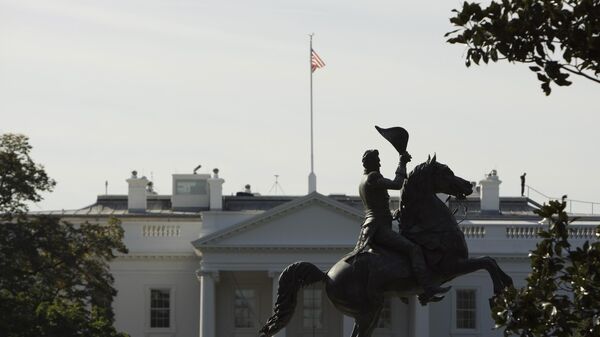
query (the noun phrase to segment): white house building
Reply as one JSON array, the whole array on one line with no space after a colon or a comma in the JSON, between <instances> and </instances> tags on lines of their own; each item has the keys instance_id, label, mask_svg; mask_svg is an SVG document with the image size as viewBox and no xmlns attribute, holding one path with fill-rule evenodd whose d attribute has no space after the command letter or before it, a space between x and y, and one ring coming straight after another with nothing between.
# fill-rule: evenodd
<instances>
[{"instance_id":1,"label":"white house building","mask_svg":"<svg viewBox=\"0 0 600 337\"><path fill-rule=\"evenodd\" d=\"M77 223L86 221L104 223L111 217L119 217L125 230L125 241L130 253L117 258L111 265L118 294L114 303L117 330L129 333L133 337L228 337L257 336L257 331L271 314L277 288L278 276L287 265L300 260L311 262L325 271L353 248L363 219L362 203L358 197L341 195L324 195L314 192L304 196L258 196L247 191L234 196L222 196L223 181L216 170L211 174L174 174L172 195L157 195L147 189L148 179L134 175L128 179L128 195L100 195L94 204L77 210L56 212L65 220ZM529 271L528 251L535 246L540 219L532 212L537 203L525 197L499 197L499 177L493 172L479 182L476 193L469 197L456 215L465 236L472 256L488 255L494 257L505 271L513 277L517 286L522 286ZM452 280L452 289L442 302L421 306L413 298L406 303L392 296L388 300L373 336L420 337L462 336L466 337L502 336L502 332L493 329L488 300L492 295L492 282L484 271ZM337 312L329 302L322 288L317 285L301 290L295 315L290 324L276 336L283 337L326 337L351 336L353 321ZM600 217L583 217L574 228L572 239L575 243L594 239L595 228L600 222ZM448 207L458 208L453 200Z\"/></svg>"}]
</instances>

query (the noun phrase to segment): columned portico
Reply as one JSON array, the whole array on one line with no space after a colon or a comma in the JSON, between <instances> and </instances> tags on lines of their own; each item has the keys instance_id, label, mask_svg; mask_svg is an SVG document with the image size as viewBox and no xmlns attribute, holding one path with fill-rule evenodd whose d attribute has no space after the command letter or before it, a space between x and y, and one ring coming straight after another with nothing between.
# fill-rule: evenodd
<instances>
[{"instance_id":1,"label":"columned portico","mask_svg":"<svg viewBox=\"0 0 600 337\"><path fill-rule=\"evenodd\" d=\"M245 337L254 336L271 315L277 297L280 273L289 265L297 261L308 261L324 272L353 248L363 217L362 212L315 193L264 213L226 229L203 236L192 243L201 259L202 270L218 270L222 280L215 286L211 273L200 273L201 284L200 337L225 336ZM298 291L296 313L284 328L277 333L276 337L302 336L333 337L343 337L347 329L350 334L353 320L344 322L342 316L328 300L324 283L315 283ZM308 223L306 219L319 219Z\"/></svg>"},{"instance_id":2,"label":"columned portico","mask_svg":"<svg viewBox=\"0 0 600 337\"><path fill-rule=\"evenodd\" d=\"M207 271L197 270L197 276L200 282L200 320L199 337L209 337L216 336L216 315L215 317L216 305L215 282L219 282L219 275L218 271Z\"/></svg>"}]
</instances>

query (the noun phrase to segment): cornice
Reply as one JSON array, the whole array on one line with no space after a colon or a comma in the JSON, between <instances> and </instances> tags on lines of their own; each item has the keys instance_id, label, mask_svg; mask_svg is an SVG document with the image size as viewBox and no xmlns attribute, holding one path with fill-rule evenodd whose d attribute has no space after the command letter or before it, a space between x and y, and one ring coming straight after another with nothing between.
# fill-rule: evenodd
<instances>
[{"instance_id":1,"label":"cornice","mask_svg":"<svg viewBox=\"0 0 600 337\"><path fill-rule=\"evenodd\" d=\"M208 245L197 248L198 251L203 252L230 252L234 251L249 252L262 252L285 251L309 252L310 251L325 251L336 252L345 251L350 253L354 247L354 246L281 246L228 246Z\"/></svg>"},{"instance_id":2,"label":"cornice","mask_svg":"<svg viewBox=\"0 0 600 337\"><path fill-rule=\"evenodd\" d=\"M114 260L197 260L198 258L192 251L188 254L167 254L158 252L156 253L130 254L122 255L118 255Z\"/></svg>"}]
</instances>

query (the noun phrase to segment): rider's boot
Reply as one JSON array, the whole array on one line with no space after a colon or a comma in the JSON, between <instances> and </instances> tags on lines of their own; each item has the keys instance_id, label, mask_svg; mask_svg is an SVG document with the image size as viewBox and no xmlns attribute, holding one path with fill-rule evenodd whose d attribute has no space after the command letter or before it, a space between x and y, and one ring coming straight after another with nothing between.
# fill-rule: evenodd
<instances>
[{"instance_id":1,"label":"rider's boot","mask_svg":"<svg viewBox=\"0 0 600 337\"><path fill-rule=\"evenodd\" d=\"M424 305L430 302L437 302L443 299L443 296L437 296L445 293L451 289L451 287L442 287L433 281L430 273L427 267L422 251L418 245L415 245L411 250L410 257L413 271L418 282L424 289L424 293L419 295L419 300L422 305Z\"/></svg>"}]
</instances>

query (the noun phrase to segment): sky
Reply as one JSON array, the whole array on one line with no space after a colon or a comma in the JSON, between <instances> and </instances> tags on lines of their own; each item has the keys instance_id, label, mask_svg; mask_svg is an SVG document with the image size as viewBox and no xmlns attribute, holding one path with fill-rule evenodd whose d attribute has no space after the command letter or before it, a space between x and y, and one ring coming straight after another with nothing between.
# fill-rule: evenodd
<instances>
[{"instance_id":1,"label":"sky","mask_svg":"<svg viewBox=\"0 0 600 337\"><path fill-rule=\"evenodd\" d=\"M357 186L362 174L361 157L365 149L380 149L383 175L392 177L398 161L397 152L373 129L375 124L383 127L402 126L410 132L408 150L414 157L409 169L433 154L462 178L477 182L494 168L499 173L501 196L517 196L520 192L519 176L527 171L527 184L552 198L567 194L573 199L600 202L598 85L581 78L565 89L554 87L550 97L544 95L535 76L524 64L500 63L468 68L464 65L465 46L446 44L443 34L453 29L448 19L461 1L301 1L103 0L55 1L0 0L0 133L21 133L28 136L33 147L32 156L57 182L57 187L31 210L77 209L93 203L108 183L108 194L127 194L127 179L133 169L153 179L159 194L171 194L173 173L190 173L200 163L204 173L218 167L224 181L224 195L231 195L251 183L253 193L299 195L307 194L310 165L309 80L309 33L314 33L313 47L327 65L314 73L314 129L316 186L319 193L357 195ZM533 199L544 202L544 197L531 193ZM280 189L272 188L277 174Z\"/></svg>"}]
</instances>

